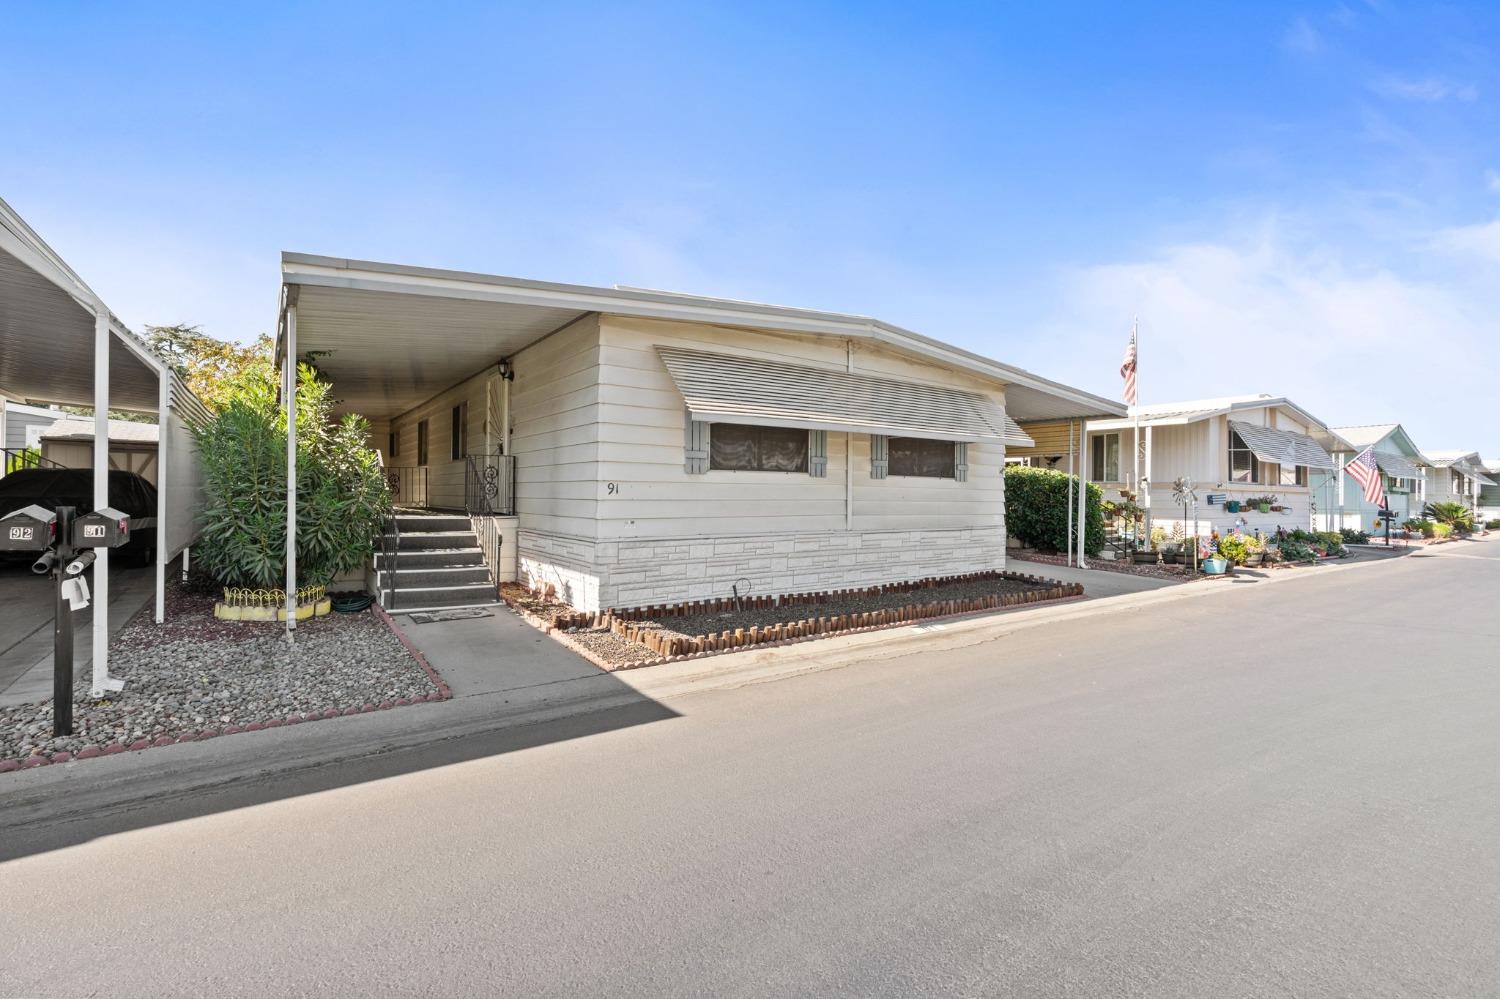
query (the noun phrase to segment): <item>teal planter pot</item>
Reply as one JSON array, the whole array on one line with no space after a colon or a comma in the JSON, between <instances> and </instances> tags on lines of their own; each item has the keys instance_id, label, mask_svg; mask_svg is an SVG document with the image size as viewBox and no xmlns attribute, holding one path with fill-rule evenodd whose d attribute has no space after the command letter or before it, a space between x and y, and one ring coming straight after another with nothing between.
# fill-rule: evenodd
<instances>
[{"instance_id":1,"label":"teal planter pot","mask_svg":"<svg viewBox=\"0 0 1500 999\"><path fill-rule=\"evenodd\" d=\"M1214 556L1203 560L1202 567L1205 574L1212 575L1220 575L1226 573L1228 566L1228 560L1218 556Z\"/></svg>"}]
</instances>

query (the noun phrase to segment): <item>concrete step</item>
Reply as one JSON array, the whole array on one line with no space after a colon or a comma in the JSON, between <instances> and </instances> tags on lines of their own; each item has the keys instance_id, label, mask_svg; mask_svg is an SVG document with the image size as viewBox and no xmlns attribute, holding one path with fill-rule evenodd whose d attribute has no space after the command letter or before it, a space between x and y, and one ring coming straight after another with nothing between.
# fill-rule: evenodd
<instances>
[{"instance_id":1,"label":"concrete step","mask_svg":"<svg viewBox=\"0 0 1500 999\"><path fill-rule=\"evenodd\" d=\"M388 543L397 545L402 552L420 550L478 548L477 536L472 530L435 532L403 533L398 538L393 535L386 535L377 545Z\"/></svg>"},{"instance_id":2,"label":"concrete step","mask_svg":"<svg viewBox=\"0 0 1500 999\"><path fill-rule=\"evenodd\" d=\"M397 570L484 566L482 550L476 546L461 548L443 548L399 551L394 554L394 566ZM388 568L386 554L376 551L374 567L381 569Z\"/></svg>"},{"instance_id":3,"label":"concrete step","mask_svg":"<svg viewBox=\"0 0 1500 999\"><path fill-rule=\"evenodd\" d=\"M449 586L429 586L398 589L394 598L395 608L385 606L388 611L400 612L423 608L445 608L488 605L496 603L496 589L487 582Z\"/></svg>"},{"instance_id":4,"label":"concrete step","mask_svg":"<svg viewBox=\"0 0 1500 999\"><path fill-rule=\"evenodd\" d=\"M465 531L472 531L472 523L466 515L458 514L415 514L397 513L395 519L402 533L419 533Z\"/></svg>"},{"instance_id":5,"label":"concrete step","mask_svg":"<svg viewBox=\"0 0 1500 999\"><path fill-rule=\"evenodd\" d=\"M391 585L393 576L395 585L401 592L411 588L433 586L450 586L464 584L489 583L489 569L483 565L448 566L425 568L413 568L399 562L393 572L383 569L377 570L377 583L383 590Z\"/></svg>"}]
</instances>

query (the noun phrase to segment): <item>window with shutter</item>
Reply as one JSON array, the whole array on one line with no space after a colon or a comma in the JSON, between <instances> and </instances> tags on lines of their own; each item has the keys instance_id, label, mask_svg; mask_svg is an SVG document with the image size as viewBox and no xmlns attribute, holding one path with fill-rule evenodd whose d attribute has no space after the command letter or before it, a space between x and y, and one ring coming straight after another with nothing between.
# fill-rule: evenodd
<instances>
[{"instance_id":1,"label":"window with shutter","mask_svg":"<svg viewBox=\"0 0 1500 999\"><path fill-rule=\"evenodd\" d=\"M888 474L895 476L947 478L956 478L957 450L955 442L920 438L889 437L887 441L888 455Z\"/></svg>"},{"instance_id":2,"label":"window with shutter","mask_svg":"<svg viewBox=\"0 0 1500 999\"><path fill-rule=\"evenodd\" d=\"M871 470L870 474L872 479L886 479L889 469L889 457L888 438L883 435L871 435Z\"/></svg>"},{"instance_id":3,"label":"window with shutter","mask_svg":"<svg viewBox=\"0 0 1500 999\"><path fill-rule=\"evenodd\" d=\"M954 447L955 453L954 478L961 483L967 481L968 464L967 459L968 442L956 442Z\"/></svg>"},{"instance_id":4,"label":"window with shutter","mask_svg":"<svg viewBox=\"0 0 1500 999\"><path fill-rule=\"evenodd\" d=\"M715 470L742 471L809 472L809 456L810 432L801 429L724 423L715 423L709 439L709 468Z\"/></svg>"}]
</instances>

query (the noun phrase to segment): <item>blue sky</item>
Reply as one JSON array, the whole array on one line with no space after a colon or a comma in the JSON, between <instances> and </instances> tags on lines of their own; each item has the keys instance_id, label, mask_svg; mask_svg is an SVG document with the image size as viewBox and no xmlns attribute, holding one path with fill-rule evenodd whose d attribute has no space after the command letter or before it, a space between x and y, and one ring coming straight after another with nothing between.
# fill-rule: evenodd
<instances>
[{"instance_id":1,"label":"blue sky","mask_svg":"<svg viewBox=\"0 0 1500 999\"><path fill-rule=\"evenodd\" d=\"M1392 2L1116 5L771 4L739 5L54 4L11 1L0 13L7 53L0 65L7 147L0 159L0 191L131 324L187 322L239 339L270 327L282 248L592 284L621 283L870 314L1113 397L1130 317L1141 316L1143 403L1260 391L1288 395L1331 424L1403 421L1422 446L1499 452L1500 314L1500 4L1415 5Z\"/></svg>"}]
</instances>

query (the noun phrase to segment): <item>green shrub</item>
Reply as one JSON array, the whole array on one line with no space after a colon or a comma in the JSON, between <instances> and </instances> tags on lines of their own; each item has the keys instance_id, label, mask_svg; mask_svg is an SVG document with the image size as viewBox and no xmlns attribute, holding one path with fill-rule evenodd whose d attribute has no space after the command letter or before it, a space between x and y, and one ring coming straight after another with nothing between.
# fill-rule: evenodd
<instances>
[{"instance_id":1,"label":"green shrub","mask_svg":"<svg viewBox=\"0 0 1500 999\"><path fill-rule=\"evenodd\" d=\"M1432 533L1425 535L1429 537L1444 538L1449 537L1454 531L1454 527L1446 523L1437 523L1432 525Z\"/></svg>"},{"instance_id":2,"label":"green shrub","mask_svg":"<svg viewBox=\"0 0 1500 999\"><path fill-rule=\"evenodd\" d=\"M1500 518L1488 520L1485 524L1485 528L1488 530L1500 530Z\"/></svg>"},{"instance_id":3,"label":"green shrub","mask_svg":"<svg viewBox=\"0 0 1500 999\"><path fill-rule=\"evenodd\" d=\"M1316 558L1316 552L1306 543L1289 538L1282 541L1279 546L1280 553L1283 560L1290 562L1310 561Z\"/></svg>"},{"instance_id":4,"label":"green shrub","mask_svg":"<svg viewBox=\"0 0 1500 999\"><path fill-rule=\"evenodd\" d=\"M1318 532L1318 542L1330 556L1340 557L1348 554L1344 542L1344 535L1340 532Z\"/></svg>"},{"instance_id":5,"label":"green shrub","mask_svg":"<svg viewBox=\"0 0 1500 999\"><path fill-rule=\"evenodd\" d=\"M1340 534L1344 544L1364 544L1369 542L1370 535L1363 531L1346 527L1341 529Z\"/></svg>"},{"instance_id":6,"label":"green shrub","mask_svg":"<svg viewBox=\"0 0 1500 999\"><path fill-rule=\"evenodd\" d=\"M1244 566L1252 555L1266 551L1265 543L1259 538L1248 535L1232 533L1221 538L1218 543L1218 553L1236 566Z\"/></svg>"},{"instance_id":7,"label":"green shrub","mask_svg":"<svg viewBox=\"0 0 1500 999\"><path fill-rule=\"evenodd\" d=\"M1073 504L1076 519L1077 477L1058 470L1011 465L1004 470L1006 520L1007 532L1025 545L1047 551L1065 551L1068 546L1069 501L1069 480L1074 481ZM1103 493L1099 484L1086 483L1086 528L1084 535L1084 552L1096 556L1104 547Z\"/></svg>"},{"instance_id":8,"label":"green shrub","mask_svg":"<svg viewBox=\"0 0 1500 999\"><path fill-rule=\"evenodd\" d=\"M1424 516L1449 527L1454 534L1465 535L1473 532L1475 523L1473 511L1463 504L1456 502L1428 503L1423 512Z\"/></svg>"},{"instance_id":9,"label":"green shrub","mask_svg":"<svg viewBox=\"0 0 1500 999\"><path fill-rule=\"evenodd\" d=\"M240 379L221 410L194 430L204 473L204 532L194 552L196 561L224 586L278 588L285 585L286 471L287 438L284 411L276 402L275 374L257 369ZM391 506L377 453L367 446L368 423L352 413L334 422L329 384L320 380L313 369L303 364L298 371L297 526L297 586L322 585L368 562L374 538Z\"/></svg>"}]
</instances>

